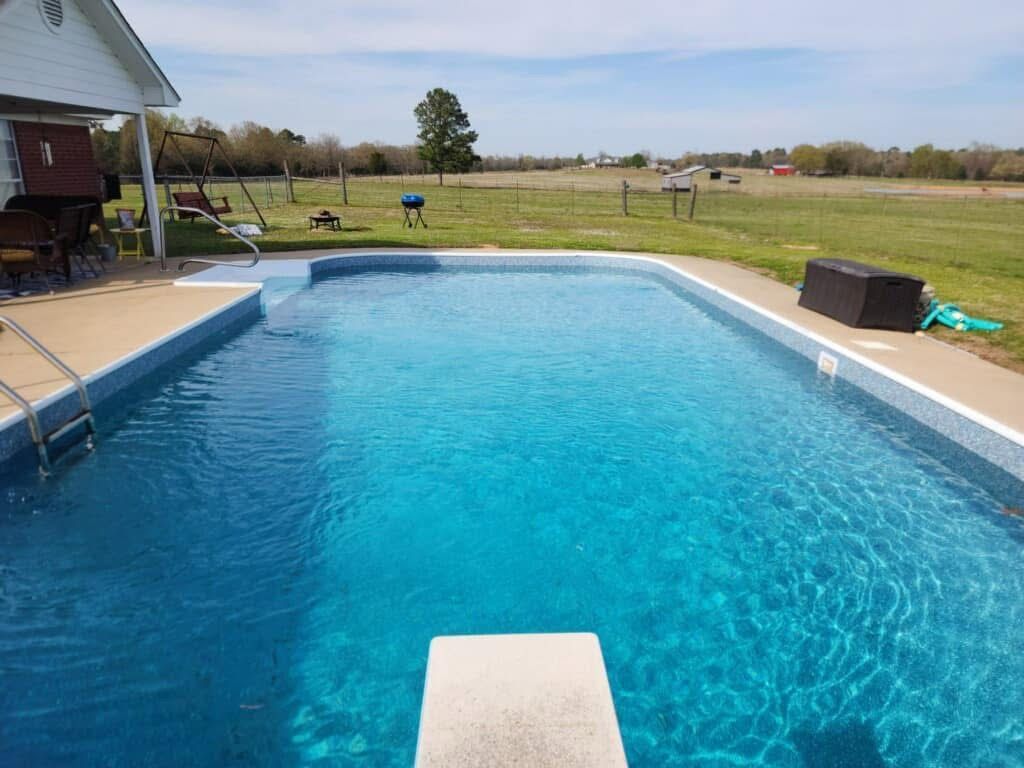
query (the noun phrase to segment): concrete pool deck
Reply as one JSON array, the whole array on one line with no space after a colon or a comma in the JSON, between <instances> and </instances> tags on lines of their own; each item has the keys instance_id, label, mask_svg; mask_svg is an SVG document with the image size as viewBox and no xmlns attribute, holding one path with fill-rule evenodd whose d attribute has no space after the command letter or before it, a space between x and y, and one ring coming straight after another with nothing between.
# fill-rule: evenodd
<instances>
[{"instance_id":1,"label":"concrete pool deck","mask_svg":"<svg viewBox=\"0 0 1024 768\"><path fill-rule=\"evenodd\" d=\"M175 286L179 272L160 273L157 263L122 264L101 278L78 282L51 295L39 294L0 302L0 313L17 321L81 375L89 376L254 292L253 273L237 269L238 284ZM789 286L728 263L689 256L624 253L620 255L656 260L681 270L824 339L960 405L1014 437L1024 435L1024 376L926 336L884 331L853 329L797 305L798 294ZM9 332L0 334L0 377L33 402L62 390L68 383L48 364ZM416 253L415 249L385 248L288 252L263 255L264 261L310 259L339 254ZM496 249L444 249L425 253L473 255L572 255L578 251L504 251ZM18 413L14 405L0 402L0 421ZM185 274L195 274L206 269L196 264Z\"/></svg>"},{"instance_id":2,"label":"concrete pool deck","mask_svg":"<svg viewBox=\"0 0 1024 768\"><path fill-rule=\"evenodd\" d=\"M225 287L183 291L172 284L178 273L161 273L157 264L121 264L100 278L76 282L49 295L41 293L0 302L0 314L18 323L82 377L94 374L250 292L252 288ZM34 403L65 388L69 381L13 333L3 331L0 335L0 377L27 399ZM14 404L0 397L0 421L20 411Z\"/></svg>"}]
</instances>

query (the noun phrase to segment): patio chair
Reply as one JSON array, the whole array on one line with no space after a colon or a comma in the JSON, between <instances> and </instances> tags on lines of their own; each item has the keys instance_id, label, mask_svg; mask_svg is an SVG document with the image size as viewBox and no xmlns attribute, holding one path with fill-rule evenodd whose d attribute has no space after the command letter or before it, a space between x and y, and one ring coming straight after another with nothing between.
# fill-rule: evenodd
<instances>
[{"instance_id":1,"label":"patio chair","mask_svg":"<svg viewBox=\"0 0 1024 768\"><path fill-rule=\"evenodd\" d=\"M24 274L40 273L48 291L52 291L47 275L53 272L60 272L69 282L71 271L70 258L63 239L53 234L46 220L41 216L31 211L15 210L0 211L0 270L9 276L17 289Z\"/></svg>"},{"instance_id":2,"label":"patio chair","mask_svg":"<svg viewBox=\"0 0 1024 768\"><path fill-rule=\"evenodd\" d=\"M62 208L58 213L57 228L58 237L63 238L69 254L74 257L81 273L84 277L86 266L95 276L99 276L99 272L89 259L88 248L91 242L90 235L90 226L93 222L95 205L91 204L81 204Z\"/></svg>"},{"instance_id":3,"label":"patio chair","mask_svg":"<svg viewBox=\"0 0 1024 768\"><path fill-rule=\"evenodd\" d=\"M87 275L81 254L81 243L80 243L82 219L82 209L78 206L67 206L59 210L55 226L56 238L62 242L69 257L73 259L83 277L87 277Z\"/></svg>"},{"instance_id":4,"label":"patio chair","mask_svg":"<svg viewBox=\"0 0 1024 768\"><path fill-rule=\"evenodd\" d=\"M96 223L98 205L90 203L83 205L87 210L83 213L80 224L80 238L83 258L88 262L91 254L94 264L99 266L100 270L105 273L107 271L103 263L102 257L93 236L97 236L102 244L104 240L102 232ZM95 267L90 263L92 270L96 272Z\"/></svg>"}]
</instances>

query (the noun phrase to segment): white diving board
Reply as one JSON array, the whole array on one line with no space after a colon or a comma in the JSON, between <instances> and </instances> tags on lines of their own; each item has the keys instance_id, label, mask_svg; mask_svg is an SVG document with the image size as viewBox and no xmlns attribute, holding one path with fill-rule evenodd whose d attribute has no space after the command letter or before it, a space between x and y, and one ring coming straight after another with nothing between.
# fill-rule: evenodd
<instances>
[{"instance_id":1,"label":"white diving board","mask_svg":"<svg viewBox=\"0 0 1024 768\"><path fill-rule=\"evenodd\" d=\"M445 768L518 766L572 768L626 768L626 759L598 637L588 633L435 637L431 643L426 675L415 768Z\"/></svg>"}]
</instances>

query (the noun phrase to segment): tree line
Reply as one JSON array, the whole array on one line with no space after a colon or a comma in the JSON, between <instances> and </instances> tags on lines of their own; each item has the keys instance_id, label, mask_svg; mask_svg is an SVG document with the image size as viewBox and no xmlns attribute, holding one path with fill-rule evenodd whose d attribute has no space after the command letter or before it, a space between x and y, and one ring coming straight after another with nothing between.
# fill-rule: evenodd
<instances>
[{"instance_id":1,"label":"tree line","mask_svg":"<svg viewBox=\"0 0 1024 768\"><path fill-rule=\"evenodd\" d=\"M895 146L885 150L876 150L857 142L833 142L821 145L802 144L793 148L790 154L792 164L805 173L826 173L832 175L847 175L936 179L990 180L1024 181L1024 148L1009 150L986 144L974 143L968 147L953 150L937 148L931 144L920 145L911 150L905 151Z\"/></svg>"},{"instance_id":2,"label":"tree line","mask_svg":"<svg viewBox=\"0 0 1024 768\"><path fill-rule=\"evenodd\" d=\"M780 146L743 152L685 153L676 158L657 157L645 150L621 155L623 165L642 168L653 162L670 169L697 164L737 168L766 169L775 164L792 164L803 173L914 178L1024 181L1024 148L1008 149L977 143L958 149L943 149L927 144L906 150L894 146L880 151L858 142L841 141L818 145L800 144L788 151ZM417 144L397 145L374 142L345 145L336 134L326 133L310 138L287 128L275 129L249 120L225 129L202 117L190 118L150 111L146 116L154 156L166 130L217 136L240 175L281 175L285 161L296 176L337 176L341 162L351 175L387 175L431 173L438 170L429 151L424 157L422 137ZM581 152L574 156L545 156L525 154L476 156L470 142L457 148L454 162L442 166L442 172L555 170L582 166L588 161ZM130 118L120 129L97 126L92 133L95 154L102 171L110 173L135 174L140 173L134 126ZM207 148L205 143L182 141L182 152L197 174L201 170ZM172 176L186 173L176 153L167 151L159 172ZM215 157L211 173L226 174L231 171Z\"/></svg>"}]
</instances>

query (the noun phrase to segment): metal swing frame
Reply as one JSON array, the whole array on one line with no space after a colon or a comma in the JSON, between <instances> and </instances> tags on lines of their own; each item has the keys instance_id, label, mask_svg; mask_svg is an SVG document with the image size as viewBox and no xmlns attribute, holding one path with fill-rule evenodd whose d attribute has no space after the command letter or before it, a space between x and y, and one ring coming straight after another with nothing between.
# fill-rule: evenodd
<instances>
[{"instance_id":1,"label":"metal swing frame","mask_svg":"<svg viewBox=\"0 0 1024 768\"><path fill-rule=\"evenodd\" d=\"M237 172L226 151L216 136L212 136L174 131L165 131L154 165L154 174L159 182L159 168L166 148L169 143L187 172L190 179L196 186L208 209L213 210L204 188L208 180L215 150L219 150L220 157L230 170L263 226L267 227L267 222L241 177ZM209 142L201 174L198 178L193 171L178 142L179 138ZM145 205L140 219L140 224L146 220L147 209Z\"/></svg>"}]
</instances>

